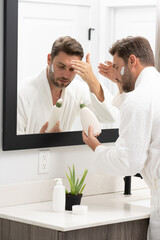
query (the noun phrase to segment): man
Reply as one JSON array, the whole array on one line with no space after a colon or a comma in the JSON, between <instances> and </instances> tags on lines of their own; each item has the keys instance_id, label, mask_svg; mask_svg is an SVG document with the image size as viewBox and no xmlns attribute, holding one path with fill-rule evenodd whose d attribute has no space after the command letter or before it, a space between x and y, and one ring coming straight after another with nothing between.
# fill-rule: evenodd
<instances>
[{"instance_id":1,"label":"man","mask_svg":"<svg viewBox=\"0 0 160 240\"><path fill-rule=\"evenodd\" d=\"M86 62L82 62L83 55L84 55L82 47L78 41L68 36L58 38L53 44L51 52L47 58L47 68L40 73L40 75L24 83L18 92L18 101L17 124L17 130L18 134L45 133L47 130L49 117L53 107L56 103L58 99L62 98L63 101L62 106L62 110L60 120L56 124L49 132L70 131L73 124L80 110L80 101L82 101L88 105L95 113L100 121L105 122L113 122L117 115L117 109L111 105L112 97L108 90L98 81L93 72L91 67L89 53L86 57ZM77 73L84 81L74 79ZM103 116L105 111L105 117Z\"/></svg>"},{"instance_id":2,"label":"man","mask_svg":"<svg viewBox=\"0 0 160 240\"><path fill-rule=\"evenodd\" d=\"M89 128L89 133L88 138L83 131L83 140L92 150L96 152L97 156L96 162L104 169L106 173L116 175L134 175L137 173L141 173L141 174L151 190L151 211L149 232L148 240L160 240L160 75L154 66L154 58L152 50L148 41L142 37L128 37L115 43L110 50L110 52L113 57L113 67L116 73L111 74L111 66L109 65L100 64L99 68L101 73L106 76L109 74L110 79L117 82L121 87L123 93L116 97L114 103L120 108L120 118L119 137L116 142L115 146L109 147L102 146L95 136L93 136L92 127Z\"/></svg>"}]
</instances>

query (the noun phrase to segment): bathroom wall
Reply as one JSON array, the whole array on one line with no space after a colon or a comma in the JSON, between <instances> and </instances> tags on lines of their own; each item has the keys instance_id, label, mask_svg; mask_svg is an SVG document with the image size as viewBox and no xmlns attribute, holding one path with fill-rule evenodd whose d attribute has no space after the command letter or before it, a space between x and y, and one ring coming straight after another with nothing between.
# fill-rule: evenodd
<instances>
[{"instance_id":1,"label":"bathroom wall","mask_svg":"<svg viewBox=\"0 0 160 240\"><path fill-rule=\"evenodd\" d=\"M56 177L60 177L64 178L68 167L74 163L77 171L77 175L81 175L86 167L89 171L86 181L87 181L87 186L85 190L85 195L89 195L108 192L123 191L123 177L112 177L103 175L96 170L94 163L95 154L86 146L74 146L64 147L50 148L50 166L48 174L38 174L38 155L39 149L29 150L10 151L6 152L2 151L2 139L0 139L0 206L19 204L30 202L34 202L51 200L51 196L53 184L52 180ZM3 0L0 0L0 70L0 118L1 134L2 132L2 116L3 94ZM136 179L134 184L134 188L141 187L146 187L142 180ZM64 180L66 185L65 178Z\"/></svg>"}]
</instances>

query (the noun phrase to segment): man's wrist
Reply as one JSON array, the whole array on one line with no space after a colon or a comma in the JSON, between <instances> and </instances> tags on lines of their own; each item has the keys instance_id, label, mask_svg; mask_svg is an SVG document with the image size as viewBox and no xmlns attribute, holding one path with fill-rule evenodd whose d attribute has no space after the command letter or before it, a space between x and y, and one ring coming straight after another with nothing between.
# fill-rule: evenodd
<instances>
[{"instance_id":1,"label":"man's wrist","mask_svg":"<svg viewBox=\"0 0 160 240\"><path fill-rule=\"evenodd\" d=\"M89 86L90 90L90 92L94 93L97 98L100 102L103 102L104 100L104 95L102 87L98 80L97 79L98 82L93 84Z\"/></svg>"}]
</instances>

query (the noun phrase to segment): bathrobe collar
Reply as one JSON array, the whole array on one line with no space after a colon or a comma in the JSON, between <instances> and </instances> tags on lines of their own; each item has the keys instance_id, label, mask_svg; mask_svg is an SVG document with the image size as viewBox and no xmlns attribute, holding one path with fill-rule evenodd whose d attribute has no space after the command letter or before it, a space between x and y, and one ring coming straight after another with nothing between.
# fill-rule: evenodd
<instances>
[{"instance_id":1,"label":"bathrobe collar","mask_svg":"<svg viewBox=\"0 0 160 240\"><path fill-rule=\"evenodd\" d=\"M155 72L155 67L151 66L147 67L145 67L141 72L138 77L135 83L135 90L137 88L142 81L147 81L148 77L151 73L151 72Z\"/></svg>"}]
</instances>

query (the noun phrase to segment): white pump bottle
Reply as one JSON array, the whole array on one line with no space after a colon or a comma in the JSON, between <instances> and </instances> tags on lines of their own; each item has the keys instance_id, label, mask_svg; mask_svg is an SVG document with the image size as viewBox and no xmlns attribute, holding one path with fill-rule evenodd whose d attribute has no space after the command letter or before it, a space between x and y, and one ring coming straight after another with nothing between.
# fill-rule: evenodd
<instances>
[{"instance_id":1,"label":"white pump bottle","mask_svg":"<svg viewBox=\"0 0 160 240\"><path fill-rule=\"evenodd\" d=\"M58 212L63 212L65 209L65 186L64 188L62 180L61 178L60 178L53 179L56 181L56 185L54 186L53 193L53 211Z\"/></svg>"},{"instance_id":2,"label":"white pump bottle","mask_svg":"<svg viewBox=\"0 0 160 240\"><path fill-rule=\"evenodd\" d=\"M101 132L101 127L99 122L95 114L87 107L86 106L84 103L80 103L80 118L82 127L87 136L88 136L88 130L89 126L92 126L93 128L93 132L94 136L99 135Z\"/></svg>"},{"instance_id":3,"label":"white pump bottle","mask_svg":"<svg viewBox=\"0 0 160 240\"><path fill-rule=\"evenodd\" d=\"M58 120L60 120L61 113L61 109L63 100L61 99L60 99L55 103L57 104L53 106L48 122L47 132L49 132L56 124Z\"/></svg>"}]
</instances>

